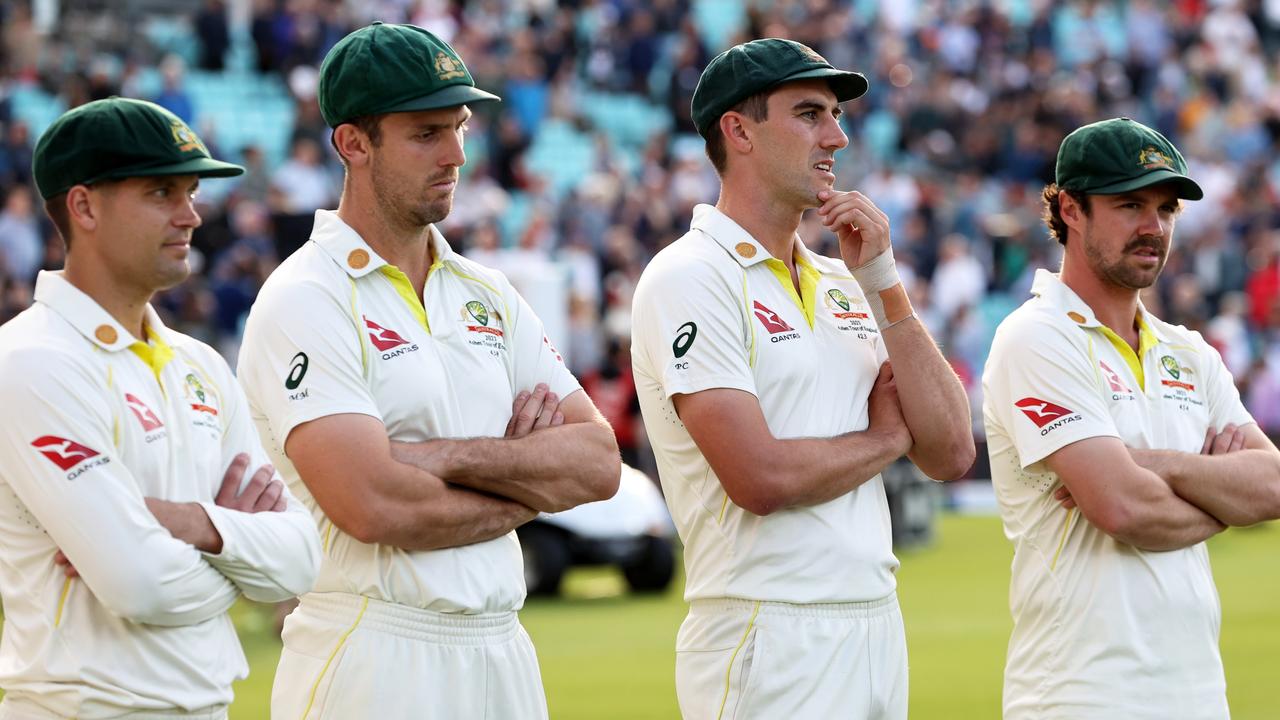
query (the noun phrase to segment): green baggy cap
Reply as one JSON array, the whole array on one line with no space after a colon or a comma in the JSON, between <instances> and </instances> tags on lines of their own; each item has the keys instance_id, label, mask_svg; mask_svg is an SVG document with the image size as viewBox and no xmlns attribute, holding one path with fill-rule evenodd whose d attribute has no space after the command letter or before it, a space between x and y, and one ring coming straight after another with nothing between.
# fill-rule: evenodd
<instances>
[{"instance_id":1,"label":"green baggy cap","mask_svg":"<svg viewBox=\"0 0 1280 720\"><path fill-rule=\"evenodd\" d=\"M781 38L767 38L752 41L732 47L713 58L702 73L692 99L692 118L699 133L705 138L709 130L723 114L745 99L784 82L818 78L827 79L839 102L855 99L868 91L868 81L859 73L835 69L820 55L806 45Z\"/></svg>"},{"instance_id":2,"label":"green baggy cap","mask_svg":"<svg viewBox=\"0 0 1280 720\"><path fill-rule=\"evenodd\" d=\"M134 99L113 97L86 103L65 113L54 121L37 141L33 156L33 174L40 194L46 200L65 192L76 185L133 177L192 174L201 177L230 177L242 174L245 170L237 165L212 159L202 141L183 121L169 111L153 103Z\"/></svg>"},{"instance_id":3,"label":"green baggy cap","mask_svg":"<svg viewBox=\"0 0 1280 720\"><path fill-rule=\"evenodd\" d=\"M445 108L472 103L501 100L498 96L476 88L473 78L456 52L451 46L428 31L416 26L375 22L344 37L328 52L321 65L318 92L318 102L324 120L332 128L359 117L376 114Z\"/></svg>"},{"instance_id":4,"label":"green baggy cap","mask_svg":"<svg viewBox=\"0 0 1280 720\"><path fill-rule=\"evenodd\" d=\"M1187 166L1181 153L1159 132L1129 118L1122 117L1093 123L1075 130L1062 141L1056 161L1056 182L1059 188L1082 193L1104 195L1119 194L1166 182L1174 185L1180 199L1202 200L1203 192L1199 185L1186 175Z\"/></svg>"}]
</instances>

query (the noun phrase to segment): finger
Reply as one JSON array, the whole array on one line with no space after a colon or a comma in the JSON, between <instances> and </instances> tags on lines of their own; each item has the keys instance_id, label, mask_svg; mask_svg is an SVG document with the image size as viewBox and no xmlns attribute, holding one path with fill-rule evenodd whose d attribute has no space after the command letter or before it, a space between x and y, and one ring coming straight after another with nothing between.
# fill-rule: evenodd
<instances>
[{"instance_id":1,"label":"finger","mask_svg":"<svg viewBox=\"0 0 1280 720\"><path fill-rule=\"evenodd\" d=\"M1236 429L1235 424L1229 424L1224 427L1223 431L1216 436L1213 449L1212 454L1217 455L1229 452L1232 438Z\"/></svg>"},{"instance_id":2,"label":"finger","mask_svg":"<svg viewBox=\"0 0 1280 720\"><path fill-rule=\"evenodd\" d=\"M516 422L513 434L516 437L523 437L531 430L542 408L548 388L547 384L538 384L534 389L528 400L516 415Z\"/></svg>"},{"instance_id":3,"label":"finger","mask_svg":"<svg viewBox=\"0 0 1280 720\"><path fill-rule=\"evenodd\" d=\"M1060 501L1070 496L1068 489L1064 486L1057 488L1054 494L1054 498Z\"/></svg>"},{"instance_id":4,"label":"finger","mask_svg":"<svg viewBox=\"0 0 1280 720\"><path fill-rule=\"evenodd\" d=\"M245 512L256 512L255 507L259 498L272 480L274 475L274 470L270 464L259 467L241 493L229 504L224 507Z\"/></svg>"},{"instance_id":5,"label":"finger","mask_svg":"<svg viewBox=\"0 0 1280 720\"><path fill-rule=\"evenodd\" d=\"M1210 426L1206 431L1205 437L1200 454L1210 454L1210 453L1215 435L1214 429Z\"/></svg>"},{"instance_id":6,"label":"finger","mask_svg":"<svg viewBox=\"0 0 1280 720\"><path fill-rule=\"evenodd\" d=\"M1241 427L1236 429L1228 452L1235 452L1244 449L1246 435L1243 427Z\"/></svg>"},{"instance_id":7,"label":"finger","mask_svg":"<svg viewBox=\"0 0 1280 720\"><path fill-rule=\"evenodd\" d=\"M62 565L66 565L71 563L64 553L60 550L55 552L54 560L55 564Z\"/></svg>"},{"instance_id":8,"label":"finger","mask_svg":"<svg viewBox=\"0 0 1280 720\"><path fill-rule=\"evenodd\" d=\"M1069 495L1060 501L1060 505L1065 509L1069 510L1077 507L1073 497Z\"/></svg>"},{"instance_id":9,"label":"finger","mask_svg":"<svg viewBox=\"0 0 1280 720\"><path fill-rule=\"evenodd\" d=\"M228 503L233 502L238 493L243 475L249 464L250 458L247 453L240 453L235 456L224 475L223 481L215 498L215 504L226 507Z\"/></svg>"},{"instance_id":10,"label":"finger","mask_svg":"<svg viewBox=\"0 0 1280 720\"><path fill-rule=\"evenodd\" d=\"M283 483L278 480L271 480L266 486L253 505L252 512L260 512L270 510L281 499L283 492Z\"/></svg>"},{"instance_id":11,"label":"finger","mask_svg":"<svg viewBox=\"0 0 1280 720\"><path fill-rule=\"evenodd\" d=\"M527 401L529 394L527 391L521 391L513 401L511 418L508 423L503 437L511 437L516 423L516 417L520 410Z\"/></svg>"},{"instance_id":12,"label":"finger","mask_svg":"<svg viewBox=\"0 0 1280 720\"><path fill-rule=\"evenodd\" d=\"M288 501L286 495L285 497L282 492L281 496L275 504L271 509L271 511L276 512L281 512L287 509L288 505Z\"/></svg>"},{"instance_id":13,"label":"finger","mask_svg":"<svg viewBox=\"0 0 1280 720\"><path fill-rule=\"evenodd\" d=\"M552 427L563 425L565 420L563 413L556 411L553 415L551 423Z\"/></svg>"},{"instance_id":14,"label":"finger","mask_svg":"<svg viewBox=\"0 0 1280 720\"><path fill-rule=\"evenodd\" d=\"M549 392L545 397L543 406L534 427L536 429L542 429L549 426L552 418L557 410L559 402L557 395Z\"/></svg>"}]
</instances>

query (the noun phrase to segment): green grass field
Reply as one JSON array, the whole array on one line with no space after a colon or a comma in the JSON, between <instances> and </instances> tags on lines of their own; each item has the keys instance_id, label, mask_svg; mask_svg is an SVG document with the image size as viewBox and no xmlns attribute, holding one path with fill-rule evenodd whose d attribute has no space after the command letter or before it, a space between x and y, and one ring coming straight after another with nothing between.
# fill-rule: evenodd
<instances>
[{"instance_id":1,"label":"green grass field","mask_svg":"<svg viewBox=\"0 0 1280 720\"><path fill-rule=\"evenodd\" d=\"M916 720L991 720L999 717L1002 664L1010 625L1007 607L1008 567L1012 552L995 517L942 516L933 547L902 554L899 591L907 626L911 664L911 717ZM678 718L673 686L674 636L686 610L678 588L661 597L623 596L621 578L611 570L578 570L568 577L565 599L531 601L521 616L538 649L553 720L633 720ZM1222 646L1234 720L1275 720L1280 714L1280 523L1252 529L1231 531L1211 541L1211 552L1223 608ZM269 631L269 614L263 609L245 606L236 616L253 670L250 678L236 686L237 700L231 710L231 720L264 720L279 644Z\"/></svg>"}]
</instances>

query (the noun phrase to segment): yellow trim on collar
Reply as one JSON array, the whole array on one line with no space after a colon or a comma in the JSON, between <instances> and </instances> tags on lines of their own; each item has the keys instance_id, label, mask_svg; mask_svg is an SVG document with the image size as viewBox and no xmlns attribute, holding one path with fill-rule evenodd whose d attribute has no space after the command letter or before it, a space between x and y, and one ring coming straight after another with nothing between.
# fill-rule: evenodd
<instances>
[{"instance_id":1,"label":"yellow trim on collar","mask_svg":"<svg viewBox=\"0 0 1280 720\"><path fill-rule=\"evenodd\" d=\"M431 331L427 315L422 300L418 297L412 284L405 274L396 266L388 264L378 267L378 271L391 283L393 288L413 314L420 324L429 334ZM433 264L432 269L437 266Z\"/></svg>"},{"instance_id":2,"label":"yellow trim on collar","mask_svg":"<svg viewBox=\"0 0 1280 720\"><path fill-rule=\"evenodd\" d=\"M1145 381L1142 359L1148 351L1157 345L1158 340L1139 312L1135 319L1139 329L1139 348L1136 354L1131 346L1110 328L1101 324L1097 327L1110 342L1130 368L1140 387L1146 392Z\"/></svg>"},{"instance_id":3,"label":"yellow trim on collar","mask_svg":"<svg viewBox=\"0 0 1280 720\"><path fill-rule=\"evenodd\" d=\"M174 350L148 325L145 330L149 342L136 341L128 346L129 350L142 360L151 369L159 383L164 367L174 358Z\"/></svg>"},{"instance_id":4,"label":"yellow trim on collar","mask_svg":"<svg viewBox=\"0 0 1280 720\"><path fill-rule=\"evenodd\" d=\"M793 256L799 268L800 293L797 293L791 278L790 272L784 263L779 259L770 257L765 259L764 263L777 279L793 302L802 310L810 329L815 325L816 291L820 278L820 272L804 258L799 252Z\"/></svg>"}]
</instances>

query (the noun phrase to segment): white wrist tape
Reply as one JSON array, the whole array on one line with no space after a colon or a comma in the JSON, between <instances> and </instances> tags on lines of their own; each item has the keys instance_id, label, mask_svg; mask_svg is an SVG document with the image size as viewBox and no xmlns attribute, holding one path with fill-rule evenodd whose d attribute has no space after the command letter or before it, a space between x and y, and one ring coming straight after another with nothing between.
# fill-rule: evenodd
<instances>
[{"instance_id":1,"label":"white wrist tape","mask_svg":"<svg viewBox=\"0 0 1280 720\"><path fill-rule=\"evenodd\" d=\"M850 271L861 288L866 298L873 317L878 327L884 328L889 325L880 292L900 284L901 282L891 248L886 248L884 251L866 263Z\"/></svg>"}]
</instances>

